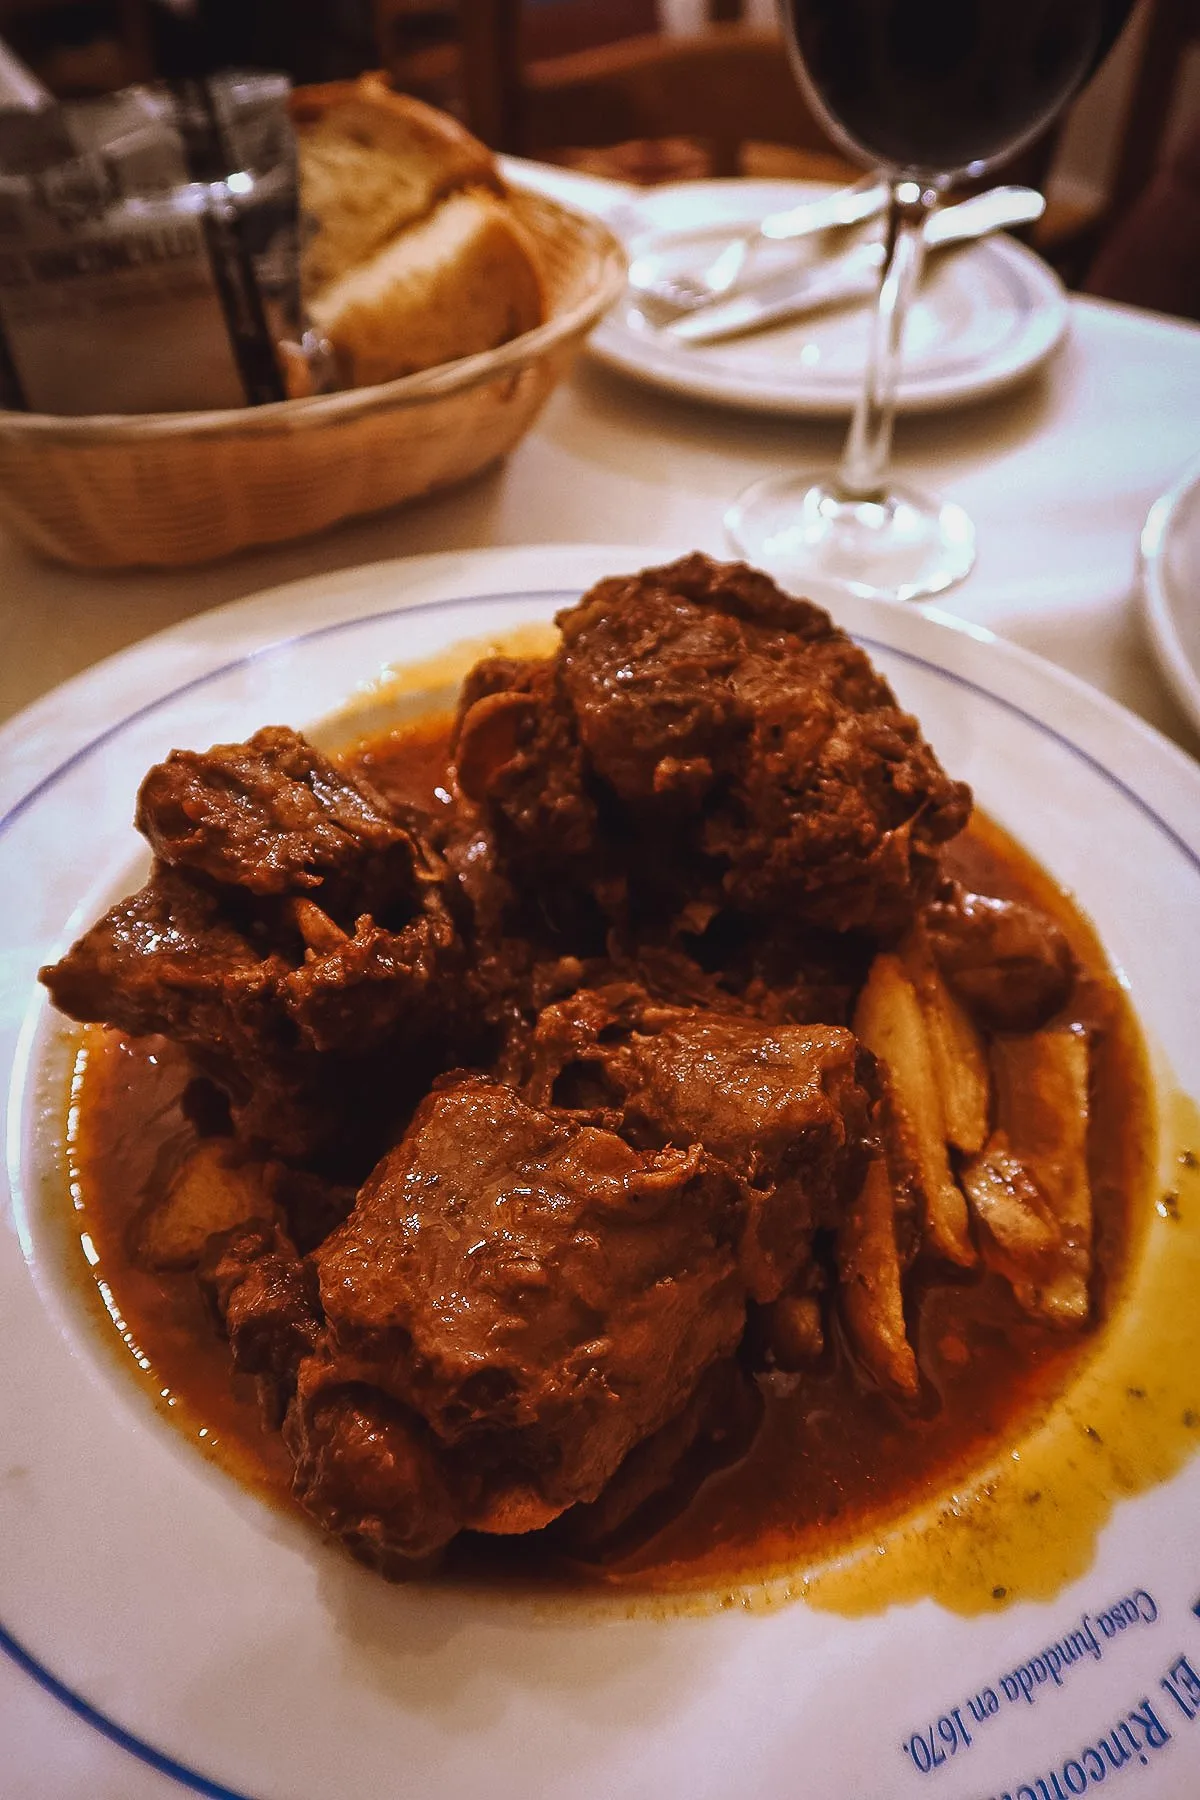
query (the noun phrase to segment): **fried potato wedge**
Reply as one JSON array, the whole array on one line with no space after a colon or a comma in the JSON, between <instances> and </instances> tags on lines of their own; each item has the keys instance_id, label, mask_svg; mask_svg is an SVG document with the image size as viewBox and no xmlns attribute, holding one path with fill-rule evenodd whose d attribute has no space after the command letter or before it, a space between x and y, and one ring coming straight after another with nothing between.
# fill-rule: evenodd
<instances>
[{"instance_id":1,"label":"fried potato wedge","mask_svg":"<svg viewBox=\"0 0 1200 1800\"><path fill-rule=\"evenodd\" d=\"M999 1128L1005 1132L1013 1156L1030 1172L1059 1231L1060 1243L1051 1269L1039 1289L1038 1310L1046 1317L1065 1324L1081 1323L1088 1316L1093 1234L1092 1200L1087 1161L1090 1050L1085 1030L1075 1027L994 1039L992 1050Z\"/></svg>"},{"instance_id":2,"label":"fried potato wedge","mask_svg":"<svg viewBox=\"0 0 1200 1800\"><path fill-rule=\"evenodd\" d=\"M875 958L858 1002L852 1028L861 1041L886 1067L895 1116L919 1176L925 1207L924 1231L928 1243L937 1254L962 1267L972 1266L978 1260L970 1237L966 1201L951 1172L946 1147L946 1123L925 1018L914 986L898 957L886 953Z\"/></svg>"},{"instance_id":3,"label":"fried potato wedge","mask_svg":"<svg viewBox=\"0 0 1200 1800\"><path fill-rule=\"evenodd\" d=\"M202 1140L177 1169L162 1197L151 1203L136 1219L131 1234L131 1250L137 1262L148 1269L165 1272L196 1267L210 1237L255 1217L275 1217L277 1210L273 1198L272 1164L236 1160L229 1142L224 1139Z\"/></svg>"},{"instance_id":4,"label":"fried potato wedge","mask_svg":"<svg viewBox=\"0 0 1200 1800\"><path fill-rule=\"evenodd\" d=\"M841 1278L841 1305L847 1330L854 1348L866 1368L884 1388L905 1397L915 1397L920 1383L914 1352L907 1338L902 1303L900 1269L895 1227L895 1198L885 1159L877 1156L871 1163L859 1194L839 1229L836 1254Z\"/></svg>"},{"instance_id":5,"label":"fried potato wedge","mask_svg":"<svg viewBox=\"0 0 1200 1800\"><path fill-rule=\"evenodd\" d=\"M978 1155L987 1140L990 1117L991 1089L987 1052L983 1037L938 970L924 931L918 928L907 941L902 952L903 964L916 990L926 1025L935 1080L941 1098L947 1141L965 1155Z\"/></svg>"},{"instance_id":6,"label":"fried potato wedge","mask_svg":"<svg viewBox=\"0 0 1200 1800\"><path fill-rule=\"evenodd\" d=\"M985 1150L962 1167L962 1183L978 1227L981 1261L1009 1282L1021 1307L1035 1317L1053 1317L1045 1303L1046 1288L1053 1286L1063 1248L1062 1233L1047 1200L1028 1168L1013 1154L1005 1133L999 1129L989 1140Z\"/></svg>"}]
</instances>

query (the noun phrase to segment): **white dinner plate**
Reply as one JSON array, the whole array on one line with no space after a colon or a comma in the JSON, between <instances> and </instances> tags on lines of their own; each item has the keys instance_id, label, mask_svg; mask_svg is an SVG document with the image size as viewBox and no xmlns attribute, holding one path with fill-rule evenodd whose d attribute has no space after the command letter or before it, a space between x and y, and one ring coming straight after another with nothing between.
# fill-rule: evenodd
<instances>
[{"instance_id":1,"label":"white dinner plate","mask_svg":"<svg viewBox=\"0 0 1200 1800\"><path fill-rule=\"evenodd\" d=\"M1155 503L1146 520L1140 540L1142 591L1145 615L1159 662L1179 702L1200 732L1200 462L1196 463Z\"/></svg>"},{"instance_id":2,"label":"white dinner plate","mask_svg":"<svg viewBox=\"0 0 1200 1800\"><path fill-rule=\"evenodd\" d=\"M1067 296L1056 275L1038 256L1010 237L998 236L933 257L907 326L898 404L905 411L930 411L986 397L1020 380L1050 355L1062 337L1068 318ZM871 310L869 302L835 306L765 331L709 346L683 343L648 323L629 289L590 339L590 351L606 364L669 391L740 408L797 415L839 415L852 409L862 384ZM632 257L655 246L658 234L726 221L735 228L829 190L825 184L735 180L675 184L654 190L610 216ZM780 249L796 259L814 254L812 242L771 248L776 267Z\"/></svg>"},{"instance_id":3,"label":"white dinner plate","mask_svg":"<svg viewBox=\"0 0 1200 1800\"><path fill-rule=\"evenodd\" d=\"M386 669L547 618L596 578L654 560L644 549L548 547L415 558L308 580L196 618L102 664L41 701L0 733L0 1079L10 1092L8 1184L0 1214L0 1645L55 1696L193 1791L266 1800L857 1800L1053 1798L1091 1790L1097 1768L1119 1800L1195 1800L1200 1738L1179 1658L1200 1672L1200 1464L1180 1454L1175 1472L1103 1514L1093 1502L1144 1485L1155 1461L1151 1438L1117 1480L1069 1407L1046 1426L1074 1434L1028 1538L1049 1555L1049 1576L1027 1578L987 1521L1040 1463L1037 1430L949 1495L932 1494L919 1522L924 1561L906 1561L904 1530L868 1542L852 1573L787 1604L757 1605L780 1591L737 1590L696 1615L383 1582L236 1484L165 1421L85 1321L60 1162L63 1038L34 974L136 876L144 852L129 823L140 774L172 747L239 738L263 723L320 721ZM1095 922L1152 1044L1159 1086L1200 1097L1200 769L1136 719L1058 670L977 630L857 599L839 611L925 725L943 760L1078 898ZM1141 1341L1144 1269L1179 1268L1190 1234L1187 1196L1151 1217L1134 1289L1115 1320L1113 1342ZM1153 1378L1121 1407L1156 1407L1165 1393L1200 1426L1195 1307L1189 1304ZM39 1793L37 1743L0 1748L0 1792ZM1096 1645L1051 1676L1047 1650L1075 1633ZM1184 1141L1164 1126L1162 1181L1174 1184Z\"/></svg>"}]
</instances>

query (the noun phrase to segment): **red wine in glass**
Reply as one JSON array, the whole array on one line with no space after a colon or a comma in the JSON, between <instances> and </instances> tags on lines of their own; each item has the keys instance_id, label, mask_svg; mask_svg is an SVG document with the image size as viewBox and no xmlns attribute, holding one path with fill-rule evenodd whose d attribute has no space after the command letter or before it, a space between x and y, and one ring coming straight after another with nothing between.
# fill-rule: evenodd
<instances>
[{"instance_id":1,"label":"red wine in glass","mask_svg":"<svg viewBox=\"0 0 1200 1800\"><path fill-rule=\"evenodd\" d=\"M960 509L897 487L888 477L901 339L910 300L919 282L927 217L955 178L978 176L1037 137L1088 81L1113 44L1132 9L1132 0L782 0L783 20L799 83L832 138L857 160L883 171L891 183L889 246L864 385L840 467L834 476L770 478L747 491L727 513L727 526L740 549L793 586L831 584L885 597L921 599L964 578L974 560L974 529Z\"/></svg>"},{"instance_id":2,"label":"red wine in glass","mask_svg":"<svg viewBox=\"0 0 1200 1800\"><path fill-rule=\"evenodd\" d=\"M1131 1L1097 0L786 0L785 15L804 84L833 135L854 155L886 169L918 173L931 178L982 168L1014 153L1042 131L1099 66L1131 10Z\"/></svg>"}]
</instances>

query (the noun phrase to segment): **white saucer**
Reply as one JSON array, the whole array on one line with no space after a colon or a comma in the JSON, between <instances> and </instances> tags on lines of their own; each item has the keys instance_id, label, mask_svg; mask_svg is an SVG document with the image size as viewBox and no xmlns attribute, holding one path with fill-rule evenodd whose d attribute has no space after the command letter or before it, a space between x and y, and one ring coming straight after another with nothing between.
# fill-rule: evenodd
<instances>
[{"instance_id":1,"label":"white saucer","mask_svg":"<svg viewBox=\"0 0 1200 1800\"><path fill-rule=\"evenodd\" d=\"M909 320L898 405L907 412L930 411L983 398L1020 380L1049 356L1061 339L1068 321L1068 298L1055 273L1031 251L1011 238L998 236L934 258ZM629 290L590 339L590 351L603 363L667 390L724 405L792 415L839 415L853 408L862 380L870 316L870 303L846 304L741 338L706 346L683 343L648 324ZM736 228L829 190L814 183L735 180L673 184L622 205L611 222L620 229L632 256L651 250L660 234L727 221ZM799 245L789 247L797 259L804 253Z\"/></svg>"},{"instance_id":2,"label":"white saucer","mask_svg":"<svg viewBox=\"0 0 1200 1800\"><path fill-rule=\"evenodd\" d=\"M1155 504L1147 517L1140 541L1143 606L1154 649L1167 680L1198 731L1200 727L1200 461L1195 462Z\"/></svg>"}]
</instances>

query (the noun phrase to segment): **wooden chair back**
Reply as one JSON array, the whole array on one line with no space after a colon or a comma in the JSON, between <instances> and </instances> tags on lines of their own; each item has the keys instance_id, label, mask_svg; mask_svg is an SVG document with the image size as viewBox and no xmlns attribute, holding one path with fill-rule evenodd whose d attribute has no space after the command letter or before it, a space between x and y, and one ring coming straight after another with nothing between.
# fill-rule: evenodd
<instances>
[{"instance_id":1,"label":"wooden chair back","mask_svg":"<svg viewBox=\"0 0 1200 1800\"><path fill-rule=\"evenodd\" d=\"M601 148L639 139L695 139L709 147L715 174L736 174L742 145L754 140L827 156L833 152L829 139L803 100L778 33L726 22L689 37L646 36L525 67L513 122L522 153L540 157L564 146Z\"/></svg>"},{"instance_id":2,"label":"wooden chair back","mask_svg":"<svg viewBox=\"0 0 1200 1800\"><path fill-rule=\"evenodd\" d=\"M785 146L807 158L830 158L833 148L798 91L779 33L741 24L742 0L706 0L707 29L686 38L630 29L646 16L647 0L554 0L533 7L517 0L373 0L380 57L398 83L454 106L481 138L498 149L554 160L565 150L600 149L642 139L700 139L709 149L712 173L733 173L743 166L738 148L748 142ZM1105 218L1120 214L1145 185L1155 167L1185 47L1200 31L1200 0L1141 0L1148 13L1133 90L1120 131L1120 149ZM1005 169L1006 178L1046 184L1061 130L1058 124Z\"/></svg>"},{"instance_id":3,"label":"wooden chair back","mask_svg":"<svg viewBox=\"0 0 1200 1800\"><path fill-rule=\"evenodd\" d=\"M1122 214L1145 189L1163 157L1174 116L1173 103L1189 49L1200 43L1200 0L1143 0L1147 15L1141 48L1120 134L1116 162L1108 198L1109 215Z\"/></svg>"},{"instance_id":4,"label":"wooden chair back","mask_svg":"<svg viewBox=\"0 0 1200 1800\"><path fill-rule=\"evenodd\" d=\"M817 157L823 174L845 169L799 92L779 32L750 27L730 18L740 0L709 0L710 15L722 15L700 32L684 37L646 31L631 37L620 35L620 21L638 0L577 0L576 8L563 4L524 9L520 0L458 0L453 12L459 50L460 112L473 131L497 149L553 160L572 150L600 150L638 140L698 140L706 149L709 173L734 174L740 169L739 148L750 141L779 145ZM558 55L535 54L548 41L547 17L568 14L574 9L590 15L593 31L607 18L616 39ZM396 7L416 5L418 0L375 0L393 22L392 38L381 37L382 54L395 42ZM393 53L386 63L398 86L412 80L413 66L399 68ZM434 6L445 0L419 0Z\"/></svg>"},{"instance_id":5,"label":"wooden chair back","mask_svg":"<svg viewBox=\"0 0 1200 1800\"><path fill-rule=\"evenodd\" d=\"M22 59L31 64L61 98L103 90L126 83L149 80L154 72L151 0L109 0L65 6L58 0L0 0L0 32Z\"/></svg>"},{"instance_id":6,"label":"wooden chair back","mask_svg":"<svg viewBox=\"0 0 1200 1800\"><path fill-rule=\"evenodd\" d=\"M1200 0L1144 0L1130 31L1139 34L1133 46L1134 67L1120 116L1115 119L1115 149L1105 192L1094 198L1054 197L1033 239L1070 287L1085 285L1089 292L1108 292L1106 270L1114 258L1104 253L1122 233L1122 227L1150 188L1165 158L1176 119L1174 104L1189 49L1200 43ZM1117 264L1130 257L1148 263L1177 261L1187 247L1170 243L1172 236L1196 230L1180 215L1172 219L1169 208L1159 227L1136 231L1126 250L1114 253ZM1112 292L1113 297L1131 297L1144 284L1146 293L1157 291L1158 277L1152 265L1142 270L1125 270ZM1101 267L1098 286L1095 265L1098 255ZM1200 127L1194 120L1191 127L1193 138Z\"/></svg>"}]
</instances>

